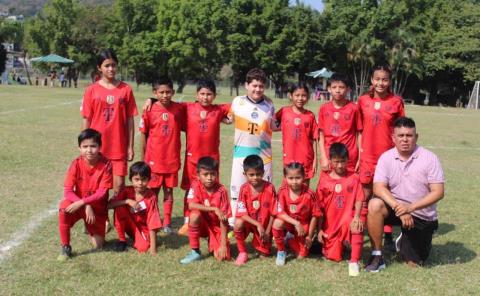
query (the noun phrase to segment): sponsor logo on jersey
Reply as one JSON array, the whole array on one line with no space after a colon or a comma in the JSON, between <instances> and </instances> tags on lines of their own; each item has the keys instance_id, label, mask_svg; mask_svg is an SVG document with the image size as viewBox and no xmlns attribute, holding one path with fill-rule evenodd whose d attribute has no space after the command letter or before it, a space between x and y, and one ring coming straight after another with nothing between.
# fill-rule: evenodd
<instances>
[{"instance_id":1,"label":"sponsor logo on jersey","mask_svg":"<svg viewBox=\"0 0 480 296\"><path fill-rule=\"evenodd\" d=\"M381 102L375 102L374 107L375 110L379 110L381 107Z\"/></svg>"},{"instance_id":2,"label":"sponsor logo on jersey","mask_svg":"<svg viewBox=\"0 0 480 296\"><path fill-rule=\"evenodd\" d=\"M244 202L240 201L237 204L237 211L241 213L242 213L246 212L246 208Z\"/></svg>"},{"instance_id":3,"label":"sponsor logo on jersey","mask_svg":"<svg viewBox=\"0 0 480 296\"><path fill-rule=\"evenodd\" d=\"M335 191L336 193L340 193L342 190L342 185L340 184L336 184L335 187Z\"/></svg>"},{"instance_id":4,"label":"sponsor logo on jersey","mask_svg":"<svg viewBox=\"0 0 480 296\"><path fill-rule=\"evenodd\" d=\"M169 117L168 113L162 113L162 118L164 121L168 121Z\"/></svg>"},{"instance_id":5,"label":"sponsor logo on jersey","mask_svg":"<svg viewBox=\"0 0 480 296\"><path fill-rule=\"evenodd\" d=\"M114 104L115 100L114 96L112 95L107 95L106 100L107 103L111 105Z\"/></svg>"}]
</instances>

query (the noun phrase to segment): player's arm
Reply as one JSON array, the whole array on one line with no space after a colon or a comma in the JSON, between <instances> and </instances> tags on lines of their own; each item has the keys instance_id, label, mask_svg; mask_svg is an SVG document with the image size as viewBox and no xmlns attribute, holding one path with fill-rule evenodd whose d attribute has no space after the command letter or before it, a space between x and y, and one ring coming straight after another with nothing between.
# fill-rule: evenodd
<instances>
[{"instance_id":1,"label":"player's arm","mask_svg":"<svg viewBox=\"0 0 480 296\"><path fill-rule=\"evenodd\" d=\"M134 158L134 127L135 127L134 123L134 119L133 117L129 117L127 120L128 132L128 141L127 145L128 145L127 159L128 161L132 161Z\"/></svg>"},{"instance_id":2,"label":"player's arm","mask_svg":"<svg viewBox=\"0 0 480 296\"><path fill-rule=\"evenodd\" d=\"M363 223L360 218L361 211L363 202L358 200L355 201L354 210L354 216L350 225L350 228L352 232L362 232L364 227Z\"/></svg>"},{"instance_id":3,"label":"player's arm","mask_svg":"<svg viewBox=\"0 0 480 296\"><path fill-rule=\"evenodd\" d=\"M91 118L89 118L83 117L81 128L82 131L88 128L90 128L91 124Z\"/></svg>"},{"instance_id":4,"label":"player's arm","mask_svg":"<svg viewBox=\"0 0 480 296\"><path fill-rule=\"evenodd\" d=\"M272 215L270 215L269 220L267 227L265 231L265 239L266 241L270 241L271 239L270 235L271 236L273 224L274 218Z\"/></svg>"},{"instance_id":5,"label":"player's arm","mask_svg":"<svg viewBox=\"0 0 480 296\"><path fill-rule=\"evenodd\" d=\"M220 221L224 222L227 221L227 217L220 209L216 207L206 206L198 203L192 202L190 202L189 205L189 210L198 210L204 212L215 212L215 213L218 217Z\"/></svg>"},{"instance_id":6,"label":"player's arm","mask_svg":"<svg viewBox=\"0 0 480 296\"><path fill-rule=\"evenodd\" d=\"M140 134L140 157L141 161L144 161L145 159L145 154L147 143L147 134L142 132Z\"/></svg>"},{"instance_id":7,"label":"player's arm","mask_svg":"<svg viewBox=\"0 0 480 296\"><path fill-rule=\"evenodd\" d=\"M305 232L300 222L300 221L297 220L291 217L287 214L284 212L283 212L279 214L278 217L279 218L290 224L291 224L294 226L296 231L299 236L305 236Z\"/></svg>"},{"instance_id":8,"label":"player's arm","mask_svg":"<svg viewBox=\"0 0 480 296\"><path fill-rule=\"evenodd\" d=\"M109 201L108 205L108 209L112 209L117 207L127 205L133 208L133 209L137 209L139 206L137 202L135 200L131 199L124 199L120 200L116 199L113 199Z\"/></svg>"},{"instance_id":9,"label":"player's arm","mask_svg":"<svg viewBox=\"0 0 480 296\"><path fill-rule=\"evenodd\" d=\"M227 243L228 229L228 225L226 221L220 221L220 222L221 237L220 246L218 250L218 254L219 258L224 259L227 257Z\"/></svg>"},{"instance_id":10,"label":"player's arm","mask_svg":"<svg viewBox=\"0 0 480 296\"><path fill-rule=\"evenodd\" d=\"M430 192L425 196L419 200L410 204L399 203L398 206L394 208L396 216L400 216L405 214L409 214L413 212L424 208L436 203L444 197L444 183L430 183L429 186Z\"/></svg>"},{"instance_id":11,"label":"player's arm","mask_svg":"<svg viewBox=\"0 0 480 296\"><path fill-rule=\"evenodd\" d=\"M306 239L305 242L307 248L310 248L312 244L312 242L316 232L316 228L318 224L318 217L313 216L309 224L309 228L308 233L305 239Z\"/></svg>"},{"instance_id":12,"label":"player's arm","mask_svg":"<svg viewBox=\"0 0 480 296\"><path fill-rule=\"evenodd\" d=\"M263 238L264 234L265 234L265 230L261 224L256 220L252 218L247 214L245 215L243 215L242 218L243 220L255 226L259 232L261 238Z\"/></svg>"},{"instance_id":13,"label":"player's arm","mask_svg":"<svg viewBox=\"0 0 480 296\"><path fill-rule=\"evenodd\" d=\"M374 194L375 195L380 198L393 209L395 209L399 203L397 201L389 189L387 184L383 182L374 182L373 186L373 190Z\"/></svg>"},{"instance_id":14,"label":"player's arm","mask_svg":"<svg viewBox=\"0 0 480 296\"><path fill-rule=\"evenodd\" d=\"M151 106L158 100L154 98L147 98L145 101L144 106L143 104L142 111L144 112L149 111L151 110Z\"/></svg>"},{"instance_id":15,"label":"player's arm","mask_svg":"<svg viewBox=\"0 0 480 296\"><path fill-rule=\"evenodd\" d=\"M156 255L157 254L156 247L156 231L154 230L149 230L150 238L150 252L152 255Z\"/></svg>"},{"instance_id":16,"label":"player's arm","mask_svg":"<svg viewBox=\"0 0 480 296\"><path fill-rule=\"evenodd\" d=\"M324 171L328 171L329 167L329 163L325 147L325 138L324 134L322 130L319 130L318 148L320 153L320 165L322 170Z\"/></svg>"},{"instance_id":17,"label":"player's arm","mask_svg":"<svg viewBox=\"0 0 480 296\"><path fill-rule=\"evenodd\" d=\"M317 171L318 163L318 139L314 139L314 151L313 168L313 174L315 175Z\"/></svg>"},{"instance_id":18,"label":"player's arm","mask_svg":"<svg viewBox=\"0 0 480 296\"><path fill-rule=\"evenodd\" d=\"M357 133L357 143L356 141L358 152L358 157L357 162L355 166L355 172L358 172L360 164L360 162L362 151L361 147L362 137L362 132L360 131L358 132Z\"/></svg>"}]
</instances>

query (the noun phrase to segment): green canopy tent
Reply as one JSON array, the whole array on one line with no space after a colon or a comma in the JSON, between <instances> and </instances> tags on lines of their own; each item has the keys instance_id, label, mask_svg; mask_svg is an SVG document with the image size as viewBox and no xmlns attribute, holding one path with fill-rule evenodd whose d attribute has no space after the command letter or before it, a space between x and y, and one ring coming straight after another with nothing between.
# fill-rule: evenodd
<instances>
[{"instance_id":1,"label":"green canopy tent","mask_svg":"<svg viewBox=\"0 0 480 296\"><path fill-rule=\"evenodd\" d=\"M73 60L65 58L55 54L49 54L49 55L38 57L30 59L31 62L38 62L49 63L68 64L73 64L74 62Z\"/></svg>"}]
</instances>

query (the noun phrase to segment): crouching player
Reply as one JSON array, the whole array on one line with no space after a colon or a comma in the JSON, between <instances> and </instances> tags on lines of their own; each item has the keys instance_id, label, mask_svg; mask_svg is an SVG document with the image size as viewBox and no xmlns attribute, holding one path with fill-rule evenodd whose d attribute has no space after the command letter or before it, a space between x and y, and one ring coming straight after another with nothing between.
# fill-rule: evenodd
<instances>
[{"instance_id":1,"label":"crouching player","mask_svg":"<svg viewBox=\"0 0 480 296\"><path fill-rule=\"evenodd\" d=\"M248 258L245 242L246 237L253 232L253 238L252 245L260 254L260 256L269 256L271 251L271 232L273 221L271 210L275 200L275 191L274 187L270 182L263 180L264 170L264 164L262 158L256 155L250 155L244 159L243 164L244 172L247 182L241 186L237 206L236 217L234 227L234 232L239 252L235 264L239 266L245 264Z\"/></svg>"},{"instance_id":2,"label":"crouching player","mask_svg":"<svg viewBox=\"0 0 480 296\"><path fill-rule=\"evenodd\" d=\"M298 259L302 259L308 255L316 229L318 219L321 214L316 194L312 191L304 184L305 178L305 173L304 168L300 163L294 162L284 167L284 177L286 181L286 185L280 187L277 197L276 204L273 209L273 213L276 217L274 221L272 231L278 251L277 253L276 264L280 266L285 264L286 254L284 242L285 236L285 231L292 233L293 237L288 240L289 247L296 253Z\"/></svg>"},{"instance_id":3,"label":"crouching player","mask_svg":"<svg viewBox=\"0 0 480 296\"><path fill-rule=\"evenodd\" d=\"M348 171L348 149L343 143L333 143L329 150L330 164L331 171L322 175L320 179L317 191L320 207L323 213L323 218L319 223L319 230L318 241L323 245L322 252L325 258L338 262L342 260L343 246L343 242L349 242L351 246L351 257L349 263L349 276L359 276L359 262L361 255L363 244L363 230L366 217L362 208L365 199L361 183L358 175Z\"/></svg>"},{"instance_id":4,"label":"crouching player","mask_svg":"<svg viewBox=\"0 0 480 296\"><path fill-rule=\"evenodd\" d=\"M211 157L201 157L197 164L197 173L198 179L193 181L187 199L189 210L189 239L191 251L188 255L179 262L183 264L188 264L201 259L200 245L199 241L200 237L208 237L209 252L213 252L216 259L220 261L225 260L230 260L230 249L227 237L228 223L227 219L231 216L231 210L226 188L218 182L218 162Z\"/></svg>"},{"instance_id":5,"label":"crouching player","mask_svg":"<svg viewBox=\"0 0 480 296\"><path fill-rule=\"evenodd\" d=\"M64 185L64 198L60 204L59 209L59 230L62 247L58 260L66 260L72 256L72 249L70 245L70 231L74 224L81 219L84 220L93 247L97 249L102 249L104 242L106 221L108 216L107 207L108 191L112 186L112 169L110 161L103 156L100 151L102 145L100 133L93 129L85 129L78 137L78 143L80 152L80 156L73 160L66 174Z\"/></svg>"},{"instance_id":6,"label":"crouching player","mask_svg":"<svg viewBox=\"0 0 480 296\"><path fill-rule=\"evenodd\" d=\"M152 255L156 255L156 233L162 226L158 207L157 198L154 192L147 187L151 177L151 168L144 162L136 162L130 167L129 176L132 186L127 186L113 199L108 203L108 208L115 208L114 217L114 225L118 233L119 241L116 249L121 252L127 249L126 234L135 240L133 246L139 252L146 252L148 249Z\"/></svg>"}]
</instances>

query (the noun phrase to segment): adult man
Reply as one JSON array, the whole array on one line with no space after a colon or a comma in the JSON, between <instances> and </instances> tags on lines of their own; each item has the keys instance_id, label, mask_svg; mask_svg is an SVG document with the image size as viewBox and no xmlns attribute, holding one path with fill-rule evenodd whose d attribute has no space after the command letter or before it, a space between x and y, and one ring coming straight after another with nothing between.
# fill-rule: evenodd
<instances>
[{"instance_id":1,"label":"adult man","mask_svg":"<svg viewBox=\"0 0 480 296\"><path fill-rule=\"evenodd\" d=\"M368 205L368 217L367 221L368 231L371 238L373 251L365 270L371 272L377 272L386 267L381 253L382 245L383 228L384 224L401 225L402 232L396 243L397 250L404 261L410 266L416 266L422 264L427 258L430 252L433 232L438 228L436 204L444 195L444 174L440 163L436 155L416 144L418 137L414 121L410 118L400 117L394 123L394 128L392 137L395 147L382 154L378 162L375 172L373 189L375 197L371 199Z\"/></svg>"}]
</instances>

